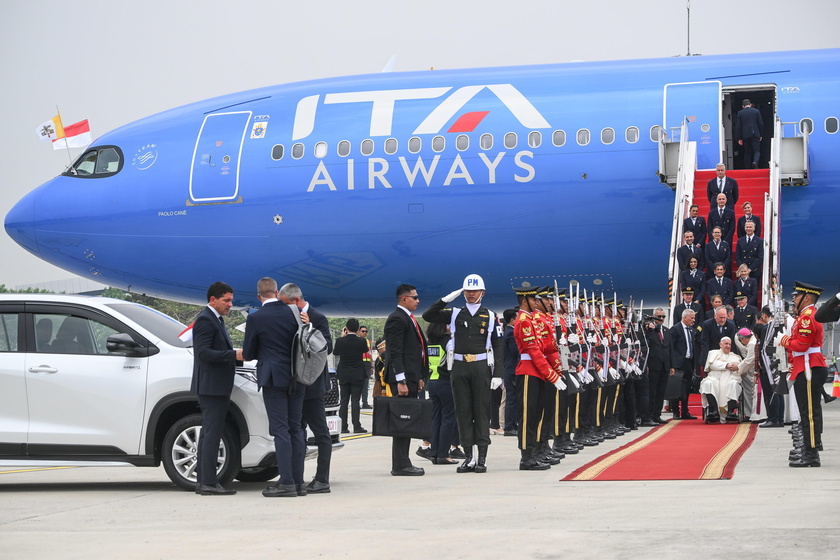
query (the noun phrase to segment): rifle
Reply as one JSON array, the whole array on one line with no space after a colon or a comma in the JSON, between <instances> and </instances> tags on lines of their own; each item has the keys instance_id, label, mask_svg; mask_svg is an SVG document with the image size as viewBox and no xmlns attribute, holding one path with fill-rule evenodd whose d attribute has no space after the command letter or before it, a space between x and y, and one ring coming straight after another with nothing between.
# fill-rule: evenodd
<instances>
[{"instance_id":1,"label":"rifle","mask_svg":"<svg viewBox=\"0 0 840 560\"><path fill-rule=\"evenodd\" d=\"M790 369L787 359L787 352L785 348L776 345L775 339L778 335L787 331L785 306L780 285L777 286L777 280L774 275L771 282L771 298L768 303L773 314L773 331L769 333L766 351L770 364L775 393L783 395L788 394L789 390L788 383L784 382Z\"/></svg>"}]
</instances>

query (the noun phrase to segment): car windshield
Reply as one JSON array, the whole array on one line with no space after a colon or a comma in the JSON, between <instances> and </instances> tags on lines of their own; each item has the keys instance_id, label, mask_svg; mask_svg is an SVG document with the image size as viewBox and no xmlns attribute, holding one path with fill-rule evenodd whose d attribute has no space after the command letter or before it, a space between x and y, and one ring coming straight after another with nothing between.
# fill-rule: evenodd
<instances>
[{"instance_id":1,"label":"car windshield","mask_svg":"<svg viewBox=\"0 0 840 560\"><path fill-rule=\"evenodd\" d=\"M191 341L183 342L179 336L187 327L170 316L140 304L128 303L110 303L105 305L134 321L152 333L171 346L185 348L193 346Z\"/></svg>"}]
</instances>

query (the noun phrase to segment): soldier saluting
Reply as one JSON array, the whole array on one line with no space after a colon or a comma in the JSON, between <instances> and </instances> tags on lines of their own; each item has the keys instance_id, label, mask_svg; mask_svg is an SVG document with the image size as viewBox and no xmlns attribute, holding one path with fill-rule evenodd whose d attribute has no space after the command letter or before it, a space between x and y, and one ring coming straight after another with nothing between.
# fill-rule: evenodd
<instances>
[{"instance_id":1,"label":"soldier saluting","mask_svg":"<svg viewBox=\"0 0 840 560\"><path fill-rule=\"evenodd\" d=\"M502 383L502 367L495 368L494 355L501 356L502 326L494 314L481 304L485 289L484 281L478 274L470 274L465 278L462 288L454 291L435 302L422 316L428 323L449 323L451 338L447 346L447 359L451 361L451 384L460 438L467 459L457 469L458 473L471 472L483 473L487 471L486 462L488 447L491 442L489 434L489 409L490 391L499 388ZM446 307L463 292L466 303L464 308ZM477 458L473 457L473 445L477 446Z\"/></svg>"}]
</instances>

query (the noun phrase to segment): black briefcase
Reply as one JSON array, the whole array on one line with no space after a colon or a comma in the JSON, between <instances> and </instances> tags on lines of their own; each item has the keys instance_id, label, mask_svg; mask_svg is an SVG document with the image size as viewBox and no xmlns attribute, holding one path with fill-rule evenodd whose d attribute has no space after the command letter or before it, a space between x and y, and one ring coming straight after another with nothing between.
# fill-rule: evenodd
<instances>
[{"instance_id":1,"label":"black briefcase","mask_svg":"<svg viewBox=\"0 0 840 560\"><path fill-rule=\"evenodd\" d=\"M669 375L664 395L664 400L675 400L683 398L686 396L683 381L683 372L677 371L673 375Z\"/></svg>"},{"instance_id":2,"label":"black briefcase","mask_svg":"<svg viewBox=\"0 0 840 560\"><path fill-rule=\"evenodd\" d=\"M374 397L373 418L373 435L381 436L410 438L430 440L432 432L432 400L401 397Z\"/></svg>"}]
</instances>

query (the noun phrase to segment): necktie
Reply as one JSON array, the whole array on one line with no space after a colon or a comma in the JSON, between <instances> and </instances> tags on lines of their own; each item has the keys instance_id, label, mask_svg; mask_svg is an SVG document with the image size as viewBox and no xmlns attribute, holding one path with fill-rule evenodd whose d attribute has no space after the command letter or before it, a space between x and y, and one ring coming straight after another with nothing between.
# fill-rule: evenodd
<instances>
[{"instance_id":1,"label":"necktie","mask_svg":"<svg viewBox=\"0 0 840 560\"><path fill-rule=\"evenodd\" d=\"M747 240L748 244L750 244L752 239L752 236L748 236Z\"/></svg>"},{"instance_id":2,"label":"necktie","mask_svg":"<svg viewBox=\"0 0 840 560\"><path fill-rule=\"evenodd\" d=\"M719 215L722 219L723 208L719 208Z\"/></svg>"},{"instance_id":3,"label":"necktie","mask_svg":"<svg viewBox=\"0 0 840 560\"><path fill-rule=\"evenodd\" d=\"M723 179L719 179L719 191L722 192L723 192Z\"/></svg>"},{"instance_id":4,"label":"necktie","mask_svg":"<svg viewBox=\"0 0 840 560\"><path fill-rule=\"evenodd\" d=\"M686 338L687 344L687 349L686 358L692 358L692 339L690 330L688 327L684 327L685 331Z\"/></svg>"},{"instance_id":5,"label":"necktie","mask_svg":"<svg viewBox=\"0 0 840 560\"><path fill-rule=\"evenodd\" d=\"M419 325L416 320L412 313L410 317L415 328L416 333L420 342L421 350L421 355L425 361L425 347L423 343L423 339L421 331Z\"/></svg>"},{"instance_id":6,"label":"necktie","mask_svg":"<svg viewBox=\"0 0 840 560\"><path fill-rule=\"evenodd\" d=\"M664 343L664 337L662 332L660 329L659 334L660 342Z\"/></svg>"},{"instance_id":7,"label":"necktie","mask_svg":"<svg viewBox=\"0 0 840 560\"><path fill-rule=\"evenodd\" d=\"M232 347L232 343L228 333L225 327L224 319L220 315L219 319L221 326L221 328L224 334L226 340L231 347Z\"/></svg>"}]
</instances>

